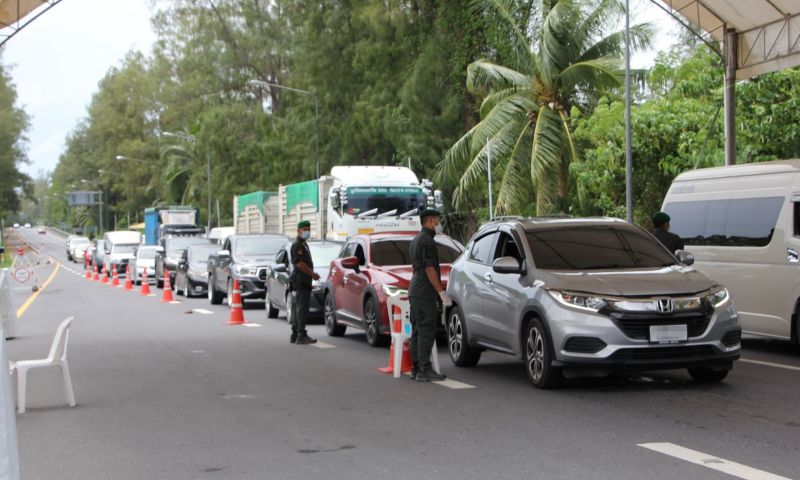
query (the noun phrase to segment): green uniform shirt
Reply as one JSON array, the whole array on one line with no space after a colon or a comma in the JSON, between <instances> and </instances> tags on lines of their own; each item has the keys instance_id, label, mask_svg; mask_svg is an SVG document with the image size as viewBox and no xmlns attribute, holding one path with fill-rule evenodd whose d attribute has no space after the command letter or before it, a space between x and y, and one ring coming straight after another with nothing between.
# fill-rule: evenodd
<instances>
[{"instance_id":1,"label":"green uniform shirt","mask_svg":"<svg viewBox=\"0 0 800 480\"><path fill-rule=\"evenodd\" d=\"M428 267L434 267L440 277L440 268L438 254L437 245L434 239L435 232L428 228L423 228L421 232L415 237L410 246L410 256L412 261L413 273L409 289L409 296L425 298L438 298L439 293L430 282L424 270Z\"/></svg>"},{"instance_id":2,"label":"green uniform shirt","mask_svg":"<svg viewBox=\"0 0 800 480\"><path fill-rule=\"evenodd\" d=\"M306 242L300 238L296 238L290 248L290 253L292 264L294 268L291 275L291 281L294 288L311 288L313 280L311 276L297 269L297 264L301 262L305 263L312 271L314 267L310 250Z\"/></svg>"}]
</instances>

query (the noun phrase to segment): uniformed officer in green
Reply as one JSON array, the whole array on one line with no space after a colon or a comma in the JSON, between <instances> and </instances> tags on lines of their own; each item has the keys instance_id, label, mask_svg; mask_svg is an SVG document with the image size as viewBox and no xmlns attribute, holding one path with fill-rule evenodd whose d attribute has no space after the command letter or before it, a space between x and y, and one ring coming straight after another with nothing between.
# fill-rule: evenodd
<instances>
[{"instance_id":1,"label":"uniformed officer in green","mask_svg":"<svg viewBox=\"0 0 800 480\"><path fill-rule=\"evenodd\" d=\"M410 342L410 352L413 364L412 379L421 382L445 380L446 376L433 371L430 359L436 336L439 320L438 305L439 301L446 307L453 304L441 284L441 275L437 247L434 237L437 233L441 233L440 214L437 210L427 209L421 212L422 231L415 237L410 246L413 273L409 289L409 296L411 309L410 320L412 327L412 334Z\"/></svg>"},{"instance_id":2,"label":"uniformed officer in green","mask_svg":"<svg viewBox=\"0 0 800 480\"><path fill-rule=\"evenodd\" d=\"M291 260L294 268L289 278L293 299L291 324L292 332L290 338L290 343L295 343L299 345L316 344L317 340L307 336L306 325L313 280L319 280L320 276L314 271L313 261L310 250L306 242L310 236L310 221L302 221L297 224L298 234L290 249Z\"/></svg>"}]
</instances>

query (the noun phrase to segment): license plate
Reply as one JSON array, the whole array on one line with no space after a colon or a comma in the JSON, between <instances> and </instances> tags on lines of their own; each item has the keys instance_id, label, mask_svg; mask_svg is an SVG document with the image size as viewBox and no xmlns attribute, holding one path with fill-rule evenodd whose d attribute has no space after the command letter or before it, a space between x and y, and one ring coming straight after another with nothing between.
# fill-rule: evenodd
<instances>
[{"instance_id":1,"label":"license plate","mask_svg":"<svg viewBox=\"0 0 800 480\"><path fill-rule=\"evenodd\" d=\"M688 341L687 325L683 324L681 325L650 325L650 340L652 343L669 344Z\"/></svg>"}]
</instances>

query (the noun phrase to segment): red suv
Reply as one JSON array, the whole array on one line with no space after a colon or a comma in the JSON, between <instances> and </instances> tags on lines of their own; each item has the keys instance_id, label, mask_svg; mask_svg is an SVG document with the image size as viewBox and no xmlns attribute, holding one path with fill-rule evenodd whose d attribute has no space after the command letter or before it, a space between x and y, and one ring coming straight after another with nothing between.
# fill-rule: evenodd
<instances>
[{"instance_id":1,"label":"red suv","mask_svg":"<svg viewBox=\"0 0 800 480\"><path fill-rule=\"evenodd\" d=\"M324 301L324 316L327 333L331 336L342 336L348 326L366 331L366 342L373 347L388 344L390 328L386 299L390 296L406 294L412 274L410 245L417 232L393 232L361 235L354 236L346 242L338 258L332 260ZM445 287L452 263L462 253L463 247L456 241L444 235L437 235L435 239L437 243L443 283Z\"/></svg>"}]
</instances>

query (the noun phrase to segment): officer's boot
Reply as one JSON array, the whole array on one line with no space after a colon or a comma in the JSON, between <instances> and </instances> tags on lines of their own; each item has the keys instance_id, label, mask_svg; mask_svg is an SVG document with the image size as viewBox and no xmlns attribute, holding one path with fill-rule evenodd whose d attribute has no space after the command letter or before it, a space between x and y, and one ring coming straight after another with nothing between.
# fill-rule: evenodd
<instances>
[{"instance_id":1,"label":"officer's boot","mask_svg":"<svg viewBox=\"0 0 800 480\"><path fill-rule=\"evenodd\" d=\"M416 382L421 382L442 381L446 379L446 375L435 372L429 364L427 367L423 367L419 372L416 377Z\"/></svg>"},{"instance_id":2,"label":"officer's boot","mask_svg":"<svg viewBox=\"0 0 800 480\"><path fill-rule=\"evenodd\" d=\"M412 365L411 376L410 378L415 381L419 372L419 365L416 361Z\"/></svg>"},{"instance_id":3,"label":"officer's boot","mask_svg":"<svg viewBox=\"0 0 800 480\"><path fill-rule=\"evenodd\" d=\"M300 345L304 345L313 344L317 343L317 340L308 336L308 335L304 333L305 334L299 334L296 341L296 344Z\"/></svg>"}]
</instances>

